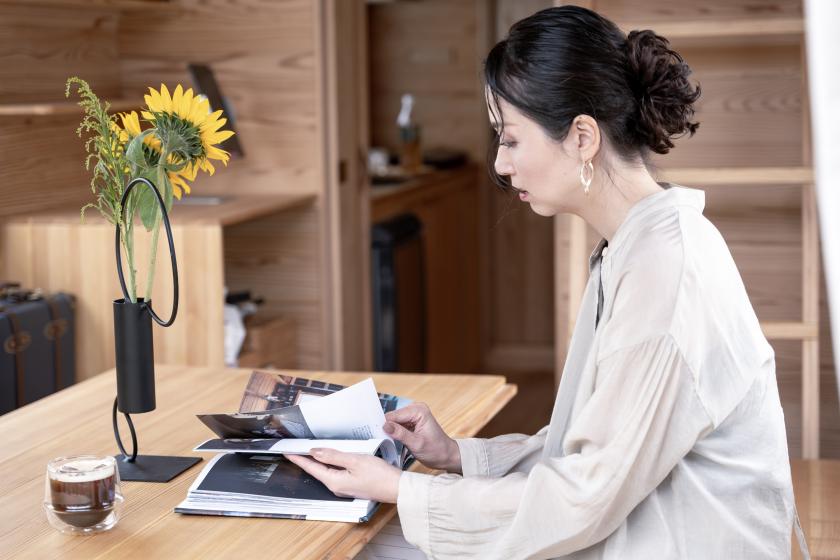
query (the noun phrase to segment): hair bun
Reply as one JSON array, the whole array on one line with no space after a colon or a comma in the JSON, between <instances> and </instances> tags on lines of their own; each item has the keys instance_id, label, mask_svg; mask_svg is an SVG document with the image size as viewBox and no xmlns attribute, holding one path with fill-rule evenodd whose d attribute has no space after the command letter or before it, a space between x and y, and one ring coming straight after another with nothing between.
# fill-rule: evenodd
<instances>
[{"instance_id":1,"label":"hair bun","mask_svg":"<svg viewBox=\"0 0 840 560\"><path fill-rule=\"evenodd\" d=\"M629 69L629 81L639 107L637 122L632 123L641 142L649 147L654 153L665 154L674 146L672 139L687 134L693 135L700 124L692 121L695 111L693 105L700 96L700 86L693 86L688 78L692 71L678 53L671 49L668 40L649 30L630 31L627 37L627 53Z\"/></svg>"}]
</instances>

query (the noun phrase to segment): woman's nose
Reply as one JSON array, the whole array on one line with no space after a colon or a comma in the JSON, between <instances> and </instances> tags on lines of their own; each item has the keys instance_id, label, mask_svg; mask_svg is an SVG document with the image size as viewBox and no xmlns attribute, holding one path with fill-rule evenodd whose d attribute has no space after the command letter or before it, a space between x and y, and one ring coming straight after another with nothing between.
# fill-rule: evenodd
<instances>
[{"instance_id":1,"label":"woman's nose","mask_svg":"<svg viewBox=\"0 0 840 560\"><path fill-rule=\"evenodd\" d=\"M513 168L510 162L508 157L504 155L504 150L500 148L497 152L494 164L495 169L498 174L504 176L508 176L513 174Z\"/></svg>"}]
</instances>

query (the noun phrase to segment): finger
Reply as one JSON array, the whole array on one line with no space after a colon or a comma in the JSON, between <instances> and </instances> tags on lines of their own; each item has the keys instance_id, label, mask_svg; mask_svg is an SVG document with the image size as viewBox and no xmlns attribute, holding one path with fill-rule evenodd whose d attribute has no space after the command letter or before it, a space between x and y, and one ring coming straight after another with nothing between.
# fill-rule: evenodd
<instances>
[{"instance_id":1,"label":"finger","mask_svg":"<svg viewBox=\"0 0 840 560\"><path fill-rule=\"evenodd\" d=\"M387 422L383 428L385 432L389 434L392 438L401 442L413 450L420 446L422 441L422 437L410 430L396 423L391 422Z\"/></svg>"},{"instance_id":2,"label":"finger","mask_svg":"<svg viewBox=\"0 0 840 560\"><path fill-rule=\"evenodd\" d=\"M396 422L401 424L410 423L415 423L420 420L425 409L418 404L420 403L413 403L402 408L386 413L385 417L389 421Z\"/></svg>"},{"instance_id":3,"label":"finger","mask_svg":"<svg viewBox=\"0 0 840 560\"><path fill-rule=\"evenodd\" d=\"M342 452L340 451L328 448L314 448L309 451L316 460L322 463L341 467L346 469L352 466L357 458L354 454Z\"/></svg>"},{"instance_id":4,"label":"finger","mask_svg":"<svg viewBox=\"0 0 840 560\"><path fill-rule=\"evenodd\" d=\"M328 482L331 482L334 472L327 466L307 456L287 454L288 455L284 455L289 461L298 466L303 470L317 479L329 486Z\"/></svg>"}]
</instances>

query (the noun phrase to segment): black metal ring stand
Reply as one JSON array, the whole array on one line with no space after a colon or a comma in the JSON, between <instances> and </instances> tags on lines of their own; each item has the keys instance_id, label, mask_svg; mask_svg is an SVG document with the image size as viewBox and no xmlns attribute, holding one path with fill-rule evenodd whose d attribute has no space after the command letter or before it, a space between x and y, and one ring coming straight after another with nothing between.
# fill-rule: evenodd
<instances>
[{"instance_id":1,"label":"black metal ring stand","mask_svg":"<svg viewBox=\"0 0 840 560\"><path fill-rule=\"evenodd\" d=\"M132 189L138 184L143 184L149 187L157 199L167 237L173 274L173 288L174 292L173 307L170 318L164 322L155 312L152 308L150 300L145 303L154 321L164 328L172 325L176 317L179 303L179 283L173 236L170 223L164 202L157 188L147 179L140 177L131 181L126 188L121 199L121 209L124 214L126 201ZM123 295L126 300L130 300L124 277L121 257L120 242L120 230L118 224L115 229L115 250L118 276ZM120 219L125 219L123 214Z\"/></svg>"},{"instance_id":2,"label":"black metal ring stand","mask_svg":"<svg viewBox=\"0 0 840 560\"><path fill-rule=\"evenodd\" d=\"M119 395L114 402L112 413L112 422L114 434L118 447L122 454L120 465L120 476L124 480L167 482L202 459L193 457L143 456L138 459L138 447L136 431L129 413L123 412L130 431L133 449L131 455L127 453L121 439L118 423ZM179 283L173 235L165 204L159 191L151 181L141 177L129 182L123 194L121 201L122 214L120 219L125 220L124 213L129 194L136 185L143 184L150 188L157 200L166 232L172 268L174 293L172 310L169 319L164 321L154 311L149 300L142 304L156 323L163 327L172 325L177 315L179 300ZM125 303L131 301L126 285L123 272L120 243L120 228L118 223L115 229L115 251L118 275Z\"/></svg>"},{"instance_id":3,"label":"black metal ring stand","mask_svg":"<svg viewBox=\"0 0 840 560\"><path fill-rule=\"evenodd\" d=\"M131 456L127 453L121 440L117 419L118 415L118 398L115 397L112 414L112 421L115 438L119 449L127 462L135 462L137 457L138 449L136 432L130 416L128 413L123 413L130 430L133 450Z\"/></svg>"},{"instance_id":4,"label":"black metal ring stand","mask_svg":"<svg viewBox=\"0 0 840 560\"><path fill-rule=\"evenodd\" d=\"M165 228L168 242L173 274L173 287L174 291L173 306L170 318L165 322L156 314L151 305L151 300L147 301L146 306L153 320L164 328L172 325L177 314L179 299L179 288L177 266L174 247L174 241L169 220L164 201L157 188L147 179L140 177L133 180L128 184L121 199L121 209L123 213L120 217L124 220L124 211L129 194L136 185L141 184L148 186L154 194L157 200ZM127 454L121 439L117 420L118 414L118 396L113 403L112 422L116 442L127 462L135 462L138 452L138 446L136 433L129 413L123 413L130 429L133 450L131 455ZM115 231L115 247L118 276L123 295L126 301L130 300L124 277L121 257L120 238L120 229L118 224Z\"/></svg>"}]
</instances>

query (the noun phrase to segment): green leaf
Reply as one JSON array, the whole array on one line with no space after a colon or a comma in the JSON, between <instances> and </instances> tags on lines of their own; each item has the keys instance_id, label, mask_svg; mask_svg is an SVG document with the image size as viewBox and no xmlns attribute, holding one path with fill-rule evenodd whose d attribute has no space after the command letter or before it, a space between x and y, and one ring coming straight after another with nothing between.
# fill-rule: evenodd
<instances>
[{"instance_id":1,"label":"green leaf","mask_svg":"<svg viewBox=\"0 0 840 560\"><path fill-rule=\"evenodd\" d=\"M164 177L165 188L162 194L167 213L171 211L173 203L173 188L170 180L167 173Z\"/></svg>"},{"instance_id":2,"label":"green leaf","mask_svg":"<svg viewBox=\"0 0 840 560\"><path fill-rule=\"evenodd\" d=\"M148 165L143 150L143 142L145 137L154 131L154 129L147 129L132 139L126 149L126 157L138 170L148 171Z\"/></svg>"},{"instance_id":3,"label":"green leaf","mask_svg":"<svg viewBox=\"0 0 840 560\"><path fill-rule=\"evenodd\" d=\"M142 222L147 232L152 230L158 213L159 205L155 196L151 189L147 186L143 185L134 186L135 191L139 190L137 201L137 207ZM141 176L149 180L155 185L156 179L154 170L141 174Z\"/></svg>"}]
</instances>

